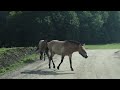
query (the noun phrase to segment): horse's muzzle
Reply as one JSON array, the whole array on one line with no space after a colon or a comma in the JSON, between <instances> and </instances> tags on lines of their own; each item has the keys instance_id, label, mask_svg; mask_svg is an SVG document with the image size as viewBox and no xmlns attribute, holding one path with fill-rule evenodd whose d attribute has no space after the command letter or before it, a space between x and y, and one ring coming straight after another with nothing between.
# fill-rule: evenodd
<instances>
[{"instance_id":1,"label":"horse's muzzle","mask_svg":"<svg viewBox=\"0 0 120 90\"><path fill-rule=\"evenodd\" d=\"M88 56L85 56L85 58L88 58Z\"/></svg>"}]
</instances>

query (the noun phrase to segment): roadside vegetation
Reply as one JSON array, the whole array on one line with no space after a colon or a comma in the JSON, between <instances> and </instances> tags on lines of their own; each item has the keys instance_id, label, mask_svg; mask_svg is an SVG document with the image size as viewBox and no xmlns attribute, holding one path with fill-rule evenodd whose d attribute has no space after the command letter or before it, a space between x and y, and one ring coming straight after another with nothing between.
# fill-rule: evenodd
<instances>
[{"instance_id":1,"label":"roadside vegetation","mask_svg":"<svg viewBox=\"0 0 120 90\"><path fill-rule=\"evenodd\" d=\"M36 50L32 47L23 48L25 47L19 47L21 48L1 48L0 51L0 74L3 74L9 71L14 70L19 67L23 66L23 65L34 62L36 59L37 61L38 56L38 54L36 53L35 52L34 50Z\"/></svg>"},{"instance_id":2,"label":"roadside vegetation","mask_svg":"<svg viewBox=\"0 0 120 90\"><path fill-rule=\"evenodd\" d=\"M101 44L97 45L86 45L85 48L88 49L120 49L120 43L116 43L112 44L103 44L99 45Z\"/></svg>"}]
</instances>

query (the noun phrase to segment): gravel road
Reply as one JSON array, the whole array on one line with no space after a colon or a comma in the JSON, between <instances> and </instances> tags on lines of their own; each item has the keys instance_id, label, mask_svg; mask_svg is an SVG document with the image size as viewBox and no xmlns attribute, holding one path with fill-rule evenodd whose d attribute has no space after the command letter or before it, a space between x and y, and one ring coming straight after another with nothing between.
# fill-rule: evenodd
<instances>
[{"instance_id":1,"label":"gravel road","mask_svg":"<svg viewBox=\"0 0 120 90\"><path fill-rule=\"evenodd\" d=\"M54 69L53 68L51 69L48 68L48 59L45 61L36 60L36 62L29 64L23 67L18 69L18 70L7 73L5 75L1 76L0 75L0 79L120 79L120 53L118 49L108 49L110 50L103 49L97 50L87 50L88 56L90 56L86 59L84 58L77 52L74 53L72 59L72 63L74 70L75 71L71 71L70 66L69 60L67 56L65 58L62 64L61 65L60 70ZM53 59L54 59L56 67L60 62L60 56L56 55L55 55Z\"/></svg>"}]
</instances>

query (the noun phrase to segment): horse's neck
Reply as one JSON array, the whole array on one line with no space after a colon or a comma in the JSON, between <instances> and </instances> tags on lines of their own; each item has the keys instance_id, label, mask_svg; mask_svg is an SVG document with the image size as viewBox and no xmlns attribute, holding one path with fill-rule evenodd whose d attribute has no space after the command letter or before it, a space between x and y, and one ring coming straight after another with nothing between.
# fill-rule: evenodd
<instances>
[{"instance_id":1,"label":"horse's neck","mask_svg":"<svg viewBox=\"0 0 120 90\"><path fill-rule=\"evenodd\" d=\"M78 45L72 45L73 51L74 52L78 51L79 47Z\"/></svg>"}]
</instances>

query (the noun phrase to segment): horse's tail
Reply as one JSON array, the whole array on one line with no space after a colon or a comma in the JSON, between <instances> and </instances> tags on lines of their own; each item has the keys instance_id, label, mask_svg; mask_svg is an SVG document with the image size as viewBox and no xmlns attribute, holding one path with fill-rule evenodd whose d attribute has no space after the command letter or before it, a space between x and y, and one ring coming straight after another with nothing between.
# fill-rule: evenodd
<instances>
[{"instance_id":1,"label":"horse's tail","mask_svg":"<svg viewBox=\"0 0 120 90\"><path fill-rule=\"evenodd\" d=\"M45 51L47 54L49 50L47 46Z\"/></svg>"},{"instance_id":2,"label":"horse's tail","mask_svg":"<svg viewBox=\"0 0 120 90\"><path fill-rule=\"evenodd\" d=\"M38 51L39 50L39 46L38 45L35 51Z\"/></svg>"}]
</instances>

